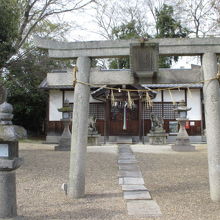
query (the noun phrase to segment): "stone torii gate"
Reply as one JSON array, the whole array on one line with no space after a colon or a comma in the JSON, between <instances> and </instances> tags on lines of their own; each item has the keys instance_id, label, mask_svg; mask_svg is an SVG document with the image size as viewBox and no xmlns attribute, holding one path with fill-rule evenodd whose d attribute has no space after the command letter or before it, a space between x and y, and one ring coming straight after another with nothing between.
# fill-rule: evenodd
<instances>
[{"instance_id":1,"label":"stone torii gate","mask_svg":"<svg viewBox=\"0 0 220 220\"><path fill-rule=\"evenodd\" d=\"M208 152L209 176L211 200L215 201L220 201L220 111L219 84L218 79L208 80L217 76L217 57L220 53L220 38L192 39L151 39L146 42L141 42L137 40L104 41L82 42L59 42L45 39L35 38L36 45L40 48L48 49L50 58L77 58L77 66L78 70L76 74L77 80L85 83L104 84L123 84L148 83L154 79L158 83L167 83L171 82L182 83L186 83L197 82L204 78L204 89L203 87L204 97L206 123ZM159 54L169 56L201 56L202 60L203 76L194 75L188 76L168 75L168 76L161 74L158 70L152 73L144 72L140 72L137 78L132 71L124 70L116 72L113 74L106 73L99 71L91 71L91 63L90 58L100 58L121 57L130 56L131 45L150 44L154 47L159 46ZM75 198L83 197L85 192L85 170L86 158L87 136L87 127L90 89L88 85L76 82L74 96L74 104L72 130L71 155L70 164L68 191L69 196Z\"/></svg>"}]
</instances>

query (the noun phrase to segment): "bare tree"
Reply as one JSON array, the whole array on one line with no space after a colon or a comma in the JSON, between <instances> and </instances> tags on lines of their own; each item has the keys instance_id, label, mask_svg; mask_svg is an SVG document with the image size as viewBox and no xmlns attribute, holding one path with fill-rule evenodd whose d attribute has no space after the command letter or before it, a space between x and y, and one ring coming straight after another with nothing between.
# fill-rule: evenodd
<instances>
[{"instance_id":1,"label":"bare tree","mask_svg":"<svg viewBox=\"0 0 220 220\"><path fill-rule=\"evenodd\" d=\"M98 26L98 33L94 31L96 33L103 37L105 39L113 39L112 36L112 29L117 25L118 21L117 2L110 1L108 2L101 2L94 7L95 12L95 16L93 18L94 23Z\"/></svg>"},{"instance_id":2,"label":"bare tree","mask_svg":"<svg viewBox=\"0 0 220 220\"><path fill-rule=\"evenodd\" d=\"M103 38L108 39L113 39L112 32L113 29L123 24L126 24L130 22L135 20L136 23L141 33L147 33L147 32L149 25L148 13L146 12L146 8L143 2L143 0L138 0L134 1L130 0L122 0L118 1L116 0L108 1L104 1L104 0L99 2L94 9L95 9L96 13L96 16L94 16L94 22L98 27L98 34L102 36Z\"/></svg>"},{"instance_id":3,"label":"bare tree","mask_svg":"<svg viewBox=\"0 0 220 220\"><path fill-rule=\"evenodd\" d=\"M38 31L42 33L43 27L51 27L47 31L47 33L59 31L62 35L61 26L63 31L68 27L68 23L61 22L60 16L66 13L75 11L80 10L84 8L90 4L96 2L96 0L17 0L20 8L20 24L17 38L14 43L14 52L9 55L7 64L15 54L17 58L22 54L17 55L24 44L34 31ZM53 24L57 21L55 25ZM52 21L53 18L53 23Z\"/></svg>"},{"instance_id":4,"label":"bare tree","mask_svg":"<svg viewBox=\"0 0 220 220\"><path fill-rule=\"evenodd\" d=\"M181 19L183 24L184 22L188 28L191 30L193 34L192 36L199 37L204 37L208 35L212 35L216 33L216 28L218 23L217 20L216 8L219 3L219 0L212 0L214 1L206 0L179 0L179 1L176 8L180 19Z\"/></svg>"}]
</instances>

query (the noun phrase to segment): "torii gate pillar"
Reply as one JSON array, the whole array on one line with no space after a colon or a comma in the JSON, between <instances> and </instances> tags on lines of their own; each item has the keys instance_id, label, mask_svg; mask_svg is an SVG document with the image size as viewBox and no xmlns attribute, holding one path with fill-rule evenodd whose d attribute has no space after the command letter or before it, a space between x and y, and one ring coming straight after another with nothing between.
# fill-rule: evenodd
<instances>
[{"instance_id":1,"label":"torii gate pillar","mask_svg":"<svg viewBox=\"0 0 220 220\"><path fill-rule=\"evenodd\" d=\"M72 122L72 132L71 143L70 162L69 179L69 183L67 189L67 193L69 197L76 198L82 198L85 194L85 176L86 158L87 146L88 126L89 102L90 92L90 88L88 85L84 85L76 82L74 93L74 102ZM89 79L90 73L91 62L89 57L79 57L77 60L77 65L78 71L76 74L76 78L80 81L87 83L89 83Z\"/></svg>"},{"instance_id":2,"label":"torii gate pillar","mask_svg":"<svg viewBox=\"0 0 220 220\"><path fill-rule=\"evenodd\" d=\"M209 175L210 190L211 200L219 202L220 200L220 103L219 88L219 84L218 80L212 80L204 83L204 87L203 89L204 93L205 109L206 125L207 137L208 153ZM215 53L205 53L202 59L202 63L204 75L204 80L207 80L216 77L217 71L217 58Z\"/></svg>"}]
</instances>

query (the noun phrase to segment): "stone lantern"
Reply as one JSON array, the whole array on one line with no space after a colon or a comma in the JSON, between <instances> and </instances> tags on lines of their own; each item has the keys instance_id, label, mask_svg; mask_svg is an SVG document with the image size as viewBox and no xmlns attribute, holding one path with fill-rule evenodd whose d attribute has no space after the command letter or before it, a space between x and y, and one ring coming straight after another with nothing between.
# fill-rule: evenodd
<instances>
[{"instance_id":1,"label":"stone lantern","mask_svg":"<svg viewBox=\"0 0 220 220\"><path fill-rule=\"evenodd\" d=\"M58 151L69 151L71 146L71 133L69 127L71 122L71 118L72 108L70 105L68 100L66 98L64 102L64 107L57 110L61 112L62 112L62 117L61 121L64 125L64 129L59 141L59 145L57 146L55 146L55 150Z\"/></svg>"},{"instance_id":2,"label":"stone lantern","mask_svg":"<svg viewBox=\"0 0 220 220\"><path fill-rule=\"evenodd\" d=\"M22 160L19 156L18 143L17 136L18 138L17 131L17 126L12 125L11 121L13 117L12 113L13 109L12 105L4 101L0 106L0 218L11 218L17 215L16 192L16 175L15 170L22 164Z\"/></svg>"},{"instance_id":3,"label":"stone lantern","mask_svg":"<svg viewBox=\"0 0 220 220\"><path fill-rule=\"evenodd\" d=\"M179 131L177 135L175 145L172 145L172 150L177 151L184 152L191 151L195 151L195 146L191 145L190 142L189 137L185 128L185 124L187 120L188 122L187 115L187 111L189 111L192 109L187 107L184 101L180 101L180 102L174 110L175 111L179 113L179 118L176 119L178 122L180 126Z\"/></svg>"}]
</instances>

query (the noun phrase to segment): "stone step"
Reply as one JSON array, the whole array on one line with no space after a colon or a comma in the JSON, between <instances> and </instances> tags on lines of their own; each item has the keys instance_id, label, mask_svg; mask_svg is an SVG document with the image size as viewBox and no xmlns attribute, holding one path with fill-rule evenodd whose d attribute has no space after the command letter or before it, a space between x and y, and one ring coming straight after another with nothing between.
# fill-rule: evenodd
<instances>
[{"instance_id":1,"label":"stone step","mask_svg":"<svg viewBox=\"0 0 220 220\"><path fill-rule=\"evenodd\" d=\"M150 200L152 199L150 194L149 191L145 191L142 190L138 191L124 191L123 193L124 199L129 200L144 200L142 199Z\"/></svg>"},{"instance_id":2,"label":"stone step","mask_svg":"<svg viewBox=\"0 0 220 220\"><path fill-rule=\"evenodd\" d=\"M118 136L117 139L117 143L120 144L132 144L132 137L130 136Z\"/></svg>"},{"instance_id":3,"label":"stone step","mask_svg":"<svg viewBox=\"0 0 220 220\"><path fill-rule=\"evenodd\" d=\"M147 191L147 189L144 185L138 184L140 185L122 185L122 190L125 191L141 191L142 190Z\"/></svg>"},{"instance_id":4,"label":"stone step","mask_svg":"<svg viewBox=\"0 0 220 220\"><path fill-rule=\"evenodd\" d=\"M144 184L144 182L143 178L137 177L120 177L119 180L119 185L133 185Z\"/></svg>"},{"instance_id":5,"label":"stone step","mask_svg":"<svg viewBox=\"0 0 220 220\"><path fill-rule=\"evenodd\" d=\"M153 200L128 200L127 203L127 207L128 215L138 216L149 217L161 217L162 215L160 208L157 203Z\"/></svg>"},{"instance_id":6,"label":"stone step","mask_svg":"<svg viewBox=\"0 0 220 220\"><path fill-rule=\"evenodd\" d=\"M118 151L120 153L133 153L133 152L130 147L128 148L119 148Z\"/></svg>"},{"instance_id":7,"label":"stone step","mask_svg":"<svg viewBox=\"0 0 220 220\"><path fill-rule=\"evenodd\" d=\"M137 163L137 160L135 159L124 159L122 160L118 160L118 164L132 164Z\"/></svg>"},{"instance_id":8,"label":"stone step","mask_svg":"<svg viewBox=\"0 0 220 220\"><path fill-rule=\"evenodd\" d=\"M129 171L123 170L119 170L118 172L118 176L121 177L142 177L142 174L140 170Z\"/></svg>"},{"instance_id":9,"label":"stone step","mask_svg":"<svg viewBox=\"0 0 220 220\"><path fill-rule=\"evenodd\" d=\"M139 171L140 170L139 166L136 165L138 164L119 164L119 170L132 171Z\"/></svg>"},{"instance_id":10,"label":"stone step","mask_svg":"<svg viewBox=\"0 0 220 220\"><path fill-rule=\"evenodd\" d=\"M118 160L135 160L136 159L135 155L129 154L131 155L125 154L127 155L119 155Z\"/></svg>"}]
</instances>

